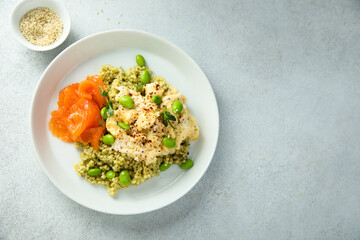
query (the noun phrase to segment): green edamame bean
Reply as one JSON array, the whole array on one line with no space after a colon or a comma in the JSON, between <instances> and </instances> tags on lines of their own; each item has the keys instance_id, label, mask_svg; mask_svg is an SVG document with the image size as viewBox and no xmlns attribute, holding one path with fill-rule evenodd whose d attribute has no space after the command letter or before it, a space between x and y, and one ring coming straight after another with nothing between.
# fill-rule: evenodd
<instances>
[{"instance_id":1,"label":"green edamame bean","mask_svg":"<svg viewBox=\"0 0 360 240\"><path fill-rule=\"evenodd\" d=\"M114 143L115 139L111 134L107 134L103 136L102 140L104 144L111 145Z\"/></svg>"},{"instance_id":2,"label":"green edamame bean","mask_svg":"<svg viewBox=\"0 0 360 240\"><path fill-rule=\"evenodd\" d=\"M111 170L110 170L106 172L106 175L107 179L111 179L115 177L115 172Z\"/></svg>"},{"instance_id":3,"label":"green edamame bean","mask_svg":"<svg viewBox=\"0 0 360 240\"><path fill-rule=\"evenodd\" d=\"M168 137L164 137L162 141L164 145L168 148L174 148L176 145L176 141L173 139Z\"/></svg>"},{"instance_id":4,"label":"green edamame bean","mask_svg":"<svg viewBox=\"0 0 360 240\"><path fill-rule=\"evenodd\" d=\"M131 108L130 109L134 107L134 100L129 96L123 96L119 99L119 103L123 106L127 108Z\"/></svg>"},{"instance_id":5,"label":"green edamame bean","mask_svg":"<svg viewBox=\"0 0 360 240\"><path fill-rule=\"evenodd\" d=\"M184 169L188 169L192 168L194 164L192 160L190 159L186 159L186 161L180 165L180 168Z\"/></svg>"},{"instance_id":6,"label":"green edamame bean","mask_svg":"<svg viewBox=\"0 0 360 240\"><path fill-rule=\"evenodd\" d=\"M171 163L168 163L166 166L164 162L160 164L162 165L159 166L160 171L164 171L168 169L171 165Z\"/></svg>"},{"instance_id":7,"label":"green edamame bean","mask_svg":"<svg viewBox=\"0 0 360 240\"><path fill-rule=\"evenodd\" d=\"M141 74L140 79L143 84L146 84L150 82L150 78L151 76L149 72L150 71L145 70L141 72Z\"/></svg>"},{"instance_id":8,"label":"green edamame bean","mask_svg":"<svg viewBox=\"0 0 360 240\"><path fill-rule=\"evenodd\" d=\"M106 107L103 107L101 110L101 115L103 119L106 119L107 117Z\"/></svg>"},{"instance_id":9,"label":"green edamame bean","mask_svg":"<svg viewBox=\"0 0 360 240\"><path fill-rule=\"evenodd\" d=\"M183 108L183 104L179 101L174 101L172 107L172 112L175 113L179 113L181 112Z\"/></svg>"},{"instance_id":10,"label":"green edamame bean","mask_svg":"<svg viewBox=\"0 0 360 240\"><path fill-rule=\"evenodd\" d=\"M137 55L136 58L136 62L138 65L139 66L145 66L146 63L144 57L141 55Z\"/></svg>"},{"instance_id":11,"label":"green edamame bean","mask_svg":"<svg viewBox=\"0 0 360 240\"><path fill-rule=\"evenodd\" d=\"M128 186L129 185L131 181L129 172L126 170L122 170L119 175L119 180L121 185L126 186Z\"/></svg>"},{"instance_id":12,"label":"green edamame bean","mask_svg":"<svg viewBox=\"0 0 360 240\"><path fill-rule=\"evenodd\" d=\"M162 98L160 96L156 95L155 94L152 98L152 102L154 102L154 103L159 105L160 104L162 103Z\"/></svg>"},{"instance_id":13,"label":"green edamame bean","mask_svg":"<svg viewBox=\"0 0 360 240\"><path fill-rule=\"evenodd\" d=\"M119 122L118 125L119 127L125 130L130 130L130 126L127 124L123 122Z\"/></svg>"},{"instance_id":14,"label":"green edamame bean","mask_svg":"<svg viewBox=\"0 0 360 240\"><path fill-rule=\"evenodd\" d=\"M101 172L101 169L97 168L92 168L94 169L89 169L88 171L88 175L91 176L96 176L100 174L101 174L102 170Z\"/></svg>"}]
</instances>

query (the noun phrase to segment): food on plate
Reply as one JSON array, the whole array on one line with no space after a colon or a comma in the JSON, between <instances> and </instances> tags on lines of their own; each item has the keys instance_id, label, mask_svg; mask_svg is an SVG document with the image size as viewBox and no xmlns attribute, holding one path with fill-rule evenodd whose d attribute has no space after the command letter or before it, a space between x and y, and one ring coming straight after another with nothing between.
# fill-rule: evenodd
<instances>
[{"instance_id":1,"label":"food on plate","mask_svg":"<svg viewBox=\"0 0 360 240\"><path fill-rule=\"evenodd\" d=\"M136 58L136 63L139 64L137 65L141 67L145 66L146 63L144 57L141 55L137 55Z\"/></svg>"},{"instance_id":2,"label":"food on plate","mask_svg":"<svg viewBox=\"0 0 360 240\"><path fill-rule=\"evenodd\" d=\"M109 65L104 65L100 71L100 76L93 76L78 84L73 84L63 89L59 94L59 109L53 112L57 112L66 107L61 113L63 117L59 123L53 120L53 113L49 125L50 130L56 137L69 142L76 142L76 146L83 150L80 155L81 161L74 166L78 175L84 178L93 184L104 184L110 195L115 195L119 189L126 188L130 185L137 185L166 170L172 165L178 165L183 169L190 169L193 165L193 161L187 158L190 141L198 140L199 128L195 119L190 113L186 105L187 99L172 86L162 77L152 75L150 70L145 63L145 59L140 55L136 55L137 65L127 70ZM79 134L79 130L87 132L94 128L103 130L98 132L86 133L86 139L75 137L66 124L70 122L69 117L75 112L65 109L72 109L72 105L76 105L82 98L87 100L91 109L96 106L96 112L86 113L87 108L76 108L75 113L81 116L90 116L91 124L87 125L80 120L76 122L80 125L75 133ZM64 132L64 137L53 130L54 121L59 124L55 125ZM66 104L62 99L67 98Z\"/></svg>"},{"instance_id":3,"label":"food on plate","mask_svg":"<svg viewBox=\"0 0 360 240\"><path fill-rule=\"evenodd\" d=\"M59 39L62 34L63 30L63 23L60 18L55 12L48 8L43 7L39 7L31 10L26 13L21 19L19 23L20 31L27 41L35 45L40 46L45 46L49 45L53 43L58 39Z\"/></svg>"},{"instance_id":4,"label":"food on plate","mask_svg":"<svg viewBox=\"0 0 360 240\"><path fill-rule=\"evenodd\" d=\"M68 142L79 142L85 144L91 143L92 147L97 150L99 146L100 139L105 130L105 124L99 124L101 121L100 109L106 104L105 98L101 96L100 92L98 91L99 87L106 87L98 75L95 76L87 77L87 79L79 83L71 84L60 91L58 101L57 103L59 108L51 113L51 118L49 122L49 130L55 137Z\"/></svg>"},{"instance_id":5,"label":"food on plate","mask_svg":"<svg viewBox=\"0 0 360 240\"><path fill-rule=\"evenodd\" d=\"M165 164L164 162L160 164L159 169L160 171L164 171L168 169L171 165L171 163Z\"/></svg>"},{"instance_id":6,"label":"food on plate","mask_svg":"<svg viewBox=\"0 0 360 240\"><path fill-rule=\"evenodd\" d=\"M194 164L192 160L190 159L186 159L186 161L181 164L180 167L180 168L184 169L188 169L192 168Z\"/></svg>"}]
</instances>

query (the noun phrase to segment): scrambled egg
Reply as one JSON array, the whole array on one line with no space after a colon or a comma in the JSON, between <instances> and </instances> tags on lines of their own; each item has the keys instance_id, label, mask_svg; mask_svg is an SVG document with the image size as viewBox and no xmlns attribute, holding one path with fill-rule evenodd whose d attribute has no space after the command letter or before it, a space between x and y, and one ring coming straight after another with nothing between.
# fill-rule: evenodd
<instances>
[{"instance_id":1,"label":"scrambled egg","mask_svg":"<svg viewBox=\"0 0 360 240\"><path fill-rule=\"evenodd\" d=\"M133 98L135 105L131 110L120 105L112 117L108 118L106 122L106 129L115 137L115 141L112 147L115 150L124 153L138 161L144 161L148 164L155 162L157 157L174 153L178 149L180 149L180 145L185 139L196 140L199 135L199 128L194 117L189 112L185 104L187 99L172 86L168 85L169 88L165 93L158 82L155 82L145 85L145 97L138 92L122 86L116 88L120 91L115 98L116 102L123 96L127 95ZM173 129L170 125L166 127L163 122L161 114L164 110L165 105L168 111L176 117L177 121L172 121L173 126L177 129ZM177 100L183 103L183 109L181 113L175 114L171 112L172 103ZM166 136L170 137L176 141L176 147L172 148L165 147L161 140ZM162 96L162 102L159 106L151 101L154 95ZM119 122L125 122L132 128L128 131L121 129L118 125Z\"/></svg>"}]
</instances>

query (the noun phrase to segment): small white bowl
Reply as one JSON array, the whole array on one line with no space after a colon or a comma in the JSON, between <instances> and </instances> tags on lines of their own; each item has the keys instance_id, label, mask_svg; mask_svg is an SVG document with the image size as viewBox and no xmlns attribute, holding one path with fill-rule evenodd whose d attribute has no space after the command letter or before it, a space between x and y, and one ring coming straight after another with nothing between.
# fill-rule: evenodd
<instances>
[{"instance_id":1,"label":"small white bowl","mask_svg":"<svg viewBox=\"0 0 360 240\"><path fill-rule=\"evenodd\" d=\"M62 3L55 0L23 0L16 5L13 9L10 16L10 21L11 27L17 40L25 46L30 49L37 51L45 51L53 49L57 47L63 43L69 34L71 25L70 17L67 10ZM27 40L25 38L22 34L19 27L19 23L22 17L29 11L39 7L46 7L50 9L55 12L59 16L63 23L63 30L62 34L59 39L58 39L53 43L47 46L38 46L31 43Z\"/></svg>"}]
</instances>

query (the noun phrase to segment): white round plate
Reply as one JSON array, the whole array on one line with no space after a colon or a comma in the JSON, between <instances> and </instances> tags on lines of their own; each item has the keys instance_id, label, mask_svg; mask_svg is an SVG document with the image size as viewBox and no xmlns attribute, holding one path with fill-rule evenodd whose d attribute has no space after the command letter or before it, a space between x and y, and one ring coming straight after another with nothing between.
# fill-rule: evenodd
<instances>
[{"instance_id":1,"label":"white round plate","mask_svg":"<svg viewBox=\"0 0 360 240\"><path fill-rule=\"evenodd\" d=\"M170 42L149 33L131 30L115 30L96 34L78 41L67 48L52 61L43 74L39 82L32 103L31 116L32 138L41 164L47 175L60 191L83 206L105 213L126 215L143 213L155 210L174 202L188 192L199 180L203 176L211 161L216 148L219 128L219 118L217 104L214 93L206 76L192 58ZM84 80L87 75L99 74L102 65L109 64L126 69L136 65L135 58L137 54L143 55L149 67L153 70L153 74L162 76L188 98L187 106L196 119L200 128L200 135L197 141L191 142L189 157L194 160L194 167L189 170L182 170L177 165L171 166L168 170L138 186L132 186L124 190L119 190L115 198L109 195L104 187L90 184L84 179L76 175L74 165L80 161L79 152L72 144L64 142L52 136L48 129L48 124L51 112L57 108L58 93L61 89L70 84Z\"/></svg>"}]
</instances>

